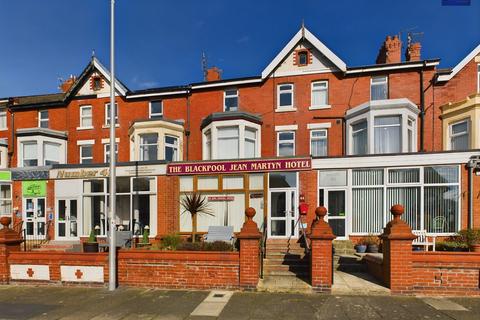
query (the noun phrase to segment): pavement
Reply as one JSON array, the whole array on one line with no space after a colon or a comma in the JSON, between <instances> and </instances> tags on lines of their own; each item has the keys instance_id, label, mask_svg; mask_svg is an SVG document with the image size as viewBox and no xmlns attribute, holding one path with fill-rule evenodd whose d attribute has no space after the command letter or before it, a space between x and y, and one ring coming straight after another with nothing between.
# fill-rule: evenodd
<instances>
[{"instance_id":1,"label":"pavement","mask_svg":"<svg viewBox=\"0 0 480 320\"><path fill-rule=\"evenodd\" d=\"M104 288L90 288L50 286L0 286L0 319L96 319L154 319L175 320L179 319L200 320L227 319L232 320L289 319L364 319L368 320L383 319L395 320L426 319L473 319L478 320L480 316L480 298L433 298L360 295L346 295L296 294L244 292L163 290L134 288L120 288L111 293Z\"/></svg>"},{"instance_id":2,"label":"pavement","mask_svg":"<svg viewBox=\"0 0 480 320\"><path fill-rule=\"evenodd\" d=\"M334 273L334 280L332 288L332 293L335 294L358 295L390 295L390 289L386 288L371 275L369 273L361 272L344 272L336 270Z\"/></svg>"}]
</instances>

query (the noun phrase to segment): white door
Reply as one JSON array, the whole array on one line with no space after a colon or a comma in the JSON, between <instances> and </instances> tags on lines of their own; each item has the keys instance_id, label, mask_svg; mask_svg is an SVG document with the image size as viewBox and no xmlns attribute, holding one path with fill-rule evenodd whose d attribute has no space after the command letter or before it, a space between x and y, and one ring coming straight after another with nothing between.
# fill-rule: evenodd
<instances>
[{"instance_id":1,"label":"white door","mask_svg":"<svg viewBox=\"0 0 480 320\"><path fill-rule=\"evenodd\" d=\"M269 206L268 236L272 238L281 238L298 237L298 225L297 222L298 216L296 190L294 189L271 189L269 193L269 198L270 208Z\"/></svg>"},{"instance_id":2,"label":"white door","mask_svg":"<svg viewBox=\"0 0 480 320\"><path fill-rule=\"evenodd\" d=\"M79 227L78 222L78 204L77 199L58 199L57 201L56 232L56 239L61 240L77 240Z\"/></svg>"},{"instance_id":3,"label":"white door","mask_svg":"<svg viewBox=\"0 0 480 320\"><path fill-rule=\"evenodd\" d=\"M25 221L24 226L26 234L26 239L45 239L46 233L46 215L45 211L46 207L46 198L24 198L24 206L23 220Z\"/></svg>"},{"instance_id":4,"label":"white door","mask_svg":"<svg viewBox=\"0 0 480 320\"><path fill-rule=\"evenodd\" d=\"M326 207L328 211L327 217L329 225L330 225L335 236L337 236L337 239L346 239L346 199L346 189L320 189L320 195L319 204Z\"/></svg>"}]
</instances>

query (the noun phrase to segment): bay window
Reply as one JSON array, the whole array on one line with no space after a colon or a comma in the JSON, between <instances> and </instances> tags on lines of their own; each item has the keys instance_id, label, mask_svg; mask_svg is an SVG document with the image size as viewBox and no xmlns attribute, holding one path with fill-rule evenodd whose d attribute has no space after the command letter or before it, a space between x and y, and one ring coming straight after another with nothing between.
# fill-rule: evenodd
<instances>
[{"instance_id":1,"label":"bay window","mask_svg":"<svg viewBox=\"0 0 480 320\"><path fill-rule=\"evenodd\" d=\"M375 138L374 146L375 154L388 153L399 153L401 150L401 116L379 116L374 118L374 140Z\"/></svg>"},{"instance_id":2,"label":"bay window","mask_svg":"<svg viewBox=\"0 0 480 320\"><path fill-rule=\"evenodd\" d=\"M311 156L315 157L316 156L327 156L327 132L326 128L321 130L311 130L310 133L310 150Z\"/></svg>"},{"instance_id":3,"label":"bay window","mask_svg":"<svg viewBox=\"0 0 480 320\"><path fill-rule=\"evenodd\" d=\"M158 134L154 133L147 133L145 134L141 134L140 137L140 144L139 148L140 152L139 159L141 161L146 161L157 160L158 158Z\"/></svg>"},{"instance_id":4,"label":"bay window","mask_svg":"<svg viewBox=\"0 0 480 320\"><path fill-rule=\"evenodd\" d=\"M165 160L170 161L178 161L179 159L179 155L178 138L174 136L165 135Z\"/></svg>"},{"instance_id":5,"label":"bay window","mask_svg":"<svg viewBox=\"0 0 480 320\"><path fill-rule=\"evenodd\" d=\"M465 120L449 125L450 139L450 150L465 150L469 149L469 142L470 138L469 129L469 120Z\"/></svg>"},{"instance_id":6,"label":"bay window","mask_svg":"<svg viewBox=\"0 0 480 320\"><path fill-rule=\"evenodd\" d=\"M229 114L224 113L213 114L220 119L211 121L210 115L202 125L202 148L203 160L220 159L229 159L254 158L260 156L260 146L261 128L259 124L249 120L252 116L239 115L240 119L228 120L220 120L225 116ZM248 120L241 119L242 117L249 118Z\"/></svg>"},{"instance_id":7,"label":"bay window","mask_svg":"<svg viewBox=\"0 0 480 320\"><path fill-rule=\"evenodd\" d=\"M66 163L66 134L56 131L48 129L41 129L49 132L52 135L57 135L63 138L54 138L50 136L36 135L31 135L31 132L38 129L32 129L29 128L25 129L17 129L17 139L18 153L17 166L20 167L46 166L50 165Z\"/></svg>"}]
</instances>

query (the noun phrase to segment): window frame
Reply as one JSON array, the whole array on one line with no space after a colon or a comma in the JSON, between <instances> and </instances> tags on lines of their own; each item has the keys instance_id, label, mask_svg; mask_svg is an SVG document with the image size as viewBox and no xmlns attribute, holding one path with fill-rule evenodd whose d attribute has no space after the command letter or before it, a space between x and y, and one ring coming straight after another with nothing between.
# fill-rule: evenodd
<instances>
[{"instance_id":1,"label":"window frame","mask_svg":"<svg viewBox=\"0 0 480 320\"><path fill-rule=\"evenodd\" d=\"M13 192L12 183L2 182L1 181L0 186L6 186L10 189L9 190L10 197L3 197L3 192L0 192L0 216L4 214L11 214L12 209L13 205ZM3 212L3 208L9 206L10 208L5 210L5 212Z\"/></svg>"},{"instance_id":2,"label":"window frame","mask_svg":"<svg viewBox=\"0 0 480 320\"><path fill-rule=\"evenodd\" d=\"M404 142L402 141L403 139L403 126L402 128L403 115L401 114L391 114L387 115L374 115L373 118L373 122L372 126L373 132L373 154L390 154L401 153L404 148L403 147ZM400 150L393 152L377 152L377 146L375 142L375 140L377 136L376 129L379 128L392 128L397 126L400 130L400 135L399 133L400 139L399 148ZM398 124L377 125L376 123L375 123L378 118L394 118L394 117L399 119ZM408 128L406 128L406 129L408 133ZM368 142L368 137L367 140Z\"/></svg>"},{"instance_id":3,"label":"window frame","mask_svg":"<svg viewBox=\"0 0 480 320\"><path fill-rule=\"evenodd\" d=\"M109 110L110 102L106 103L105 104L105 117L104 126L106 127L110 127L110 123L109 122L110 118L110 114ZM117 102L115 103L116 111L115 122L115 126L119 126L119 107Z\"/></svg>"},{"instance_id":4,"label":"window frame","mask_svg":"<svg viewBox=\"0 0 480 320\"><path fill-rule=\"evenodd\" d=\"M53 164L60 164L61 160L59 156L58 160L56 159L48 159L46 149L45 150L46 145L54 145L59 148L58 149L59 153L62 147L60 143L58 143L50 141L44 141L42 144L42 153L43 157L42 161L43 165L47 166ZM47 164L47 161L53 161L56 163Z\"/></svg>"},{"instance_id":5,"label":"window frame","mask_svg":"<svg viewBox=\"0 0 480 320\"><path fill-rule=\"evenodd\" d=\"M244 146L244 157L247 158L255 158L259 156L257 152L258 131L259 130L254 129L250 127L245 127L244 130L244 142L243 140ZM253 157L250 157L246 155L246 148L245 148L247 140L254 143L254 153ZM249 131L253 132L255 136L253 139L246 136L245 132Z\"/></svg>"},{"instance_id":6,"label":"window frame","mask_svg":"<svg viewBox=\"0 0 480 320\"><path fill-rule=\"evenodd\" d=\"M76 129L89 129L93 128L93 107L90 105L81 105L79 109L79 127ZM86 119L90 119L92 125L88 126L83 125L83 121ZM88 110L89 109L90 111L90 115L88 116L83 115L82 111L84 110Z\"/></svg>"},{"instance_id":7,"label":"window frame","mask_svg":"<svg viewBox=\"0 0 480 320\"><path fill-rule=\"evenodd\" d=\"M370 101L374 101L383 100L389 99L389 86L388 75L379 75L377 76L371 76L370 79ZM373 87L375 86L379 86L380 84L378 83L374 84L374 79L380 79L378 78L382 78L385 80L381 82L382 86L384 84L386 88L385 91L386 96L384 98L380 99L373 99Z\"/></svg>"},{"instance_id":8,"label":"window frame","mask_svg":"<svg viewBox=\"0 0 480 320\"><path fill-rule=\"evenodd\" d=\"M295 92L295 87L293 83L282 83L277 85L277 107L276 111L291 111L296 110L295 105L295 98L294 100L295 95L294 90ZM280 105L281 99L280 100L281 94L285 94L290 92L291 96L291 104L289 105L282 106ZM290 89L286 90L279 89L283 86L288 86L286 85L290 86Z\"/></svg>"},{"instance_id":9,"label":"window frame","mask_svg":"<svg viewBox=\"0 0 480 320\"><path fill-rule=\"evenodd\" d=\"M307 66L309 63L309 54L308 50L304 49L302 50L297 51L297 66ZM301 60L301 55L305 55L305 63L302 63Z\"/></svg>"},{"instance_id":10,"label":"window frame","mask_svg":"<svg viewBox=\"0 0 480 320\"><path fill-rule=\"evenodd\" d=\"M277 156L285 157L294 156L296 155L296 141L295 143L296 138L296 134L295 130L286 130L282 131L277 131L277 145L276 143L277 151ZM286 140L282 140L282 143L292 143L293 145L293 154L291 155L280 155L280 134L282 134L283 133L292 133L293 135L293 139Z\"/></svg>"},{"instance_id":11,"label":"window frame","mask_svg":"<svg viewBox=\"0 0 480 320\"><path fill-rule=\"evenodd\" d=\"M310 132L309 136L310 138L310 155L313 157L324 157L320 155L313 155L312 150L312 142L315 141L326 140L325 156L328 156L328 150L329 152L328 143L328 129L311 129ZM313 137L313 132L324 132L326 136L322 137Z\"/></svg>"},{"instance_id":12,"label":"window frame","mask_svg":"<svg viewBox=\"0 0 480 320\"><path fill-rule=\"evenodd\" d=\"M461 120L449 123L448 132L449 136L448 141L448 149L452 151L461 151L470 150L471 148L471 131L470 118L466 118ZM463 136L466 135L467 137L467 149L452 149L452 140L459 137ZM466 122L467 128L466 132L459 133L455 134L453 132L453 127L456 125L461 124Z\"/></svg>"},{"instance_id":13,"label":"window frame","mask_svg":"<svg viewBox=\"0 0 480 320\"><path fill-rule=\"evenodd\" d=\"M179 161L179 154L180 150L179 146L180 144L179 142L180 140L178 136L171 135L169 134L165 134L164 137L164 159L167 161L176 162L174 161ZM171 148L175 150L175 159L169 160L168 160L166 156L167 152L167 148ZM167 137L175 139L175 144L167 143Z\"/></svg>"},{"instance_id":14,"label":"window frame","mask_svg":"<svg viewBox=\"0 0 480 320\"><path fill-rule=\"evenodd\" d=\"M310 108L308 109L317 109L328 108L330 107L329 102L329 81L327 80L318 80L316 81L312 81L311 84ZM326 94L326 100L324 104L318 104L320 105L313 104L314 98L314 93L316 92L320 92L325 90ZM323 83L325 84L325 88L319 89L314 89L315 85L320 84L321 84Z\"/></svg>"},{"instance_id":15,"label":"window frame","mask_svg":"<svg viewBox=\"0 0 480 320\"><path fill-rule=\"evenodd\" d=\"M79 163L82 164L88 164L93 163L93 144L81 144L83 145L79 145ZM91 157L83 157L82 152L84 147L88 147L92 149L92 153ZM91 162L84 162L84 160L91 160Z\"/></svg>"},{"instance_id":16,"label":"window frame","mask_svg":"<svg viewBox=\"0 0 480 320\"><path fill-rule=\"evenodd\" d=\"M223 92L223 111L226 112L234 111L238 111L239 107L239 90L236 88L228 88L230 89L225 89ZM236 98L236 107L232 109L227 109L227 102L226 104L227 99L233 99L231 98ZM235 91L235 95L227 95L227 91Z\"/></svg>"},{"instance_id":17,"label":"window frame","mask_svg":"<svg viewBox=\"0 0 480 320\"><path fill-rule=\"evenodd\" d=\"M0 121L0 131L4 130L8 130L7 109L8 108L0 108L0 119L3 119L1 120Z\"/></svg>"},{"instance_id":18,"label":"window frame","mask_svg":"<svg viewBox=\"0 0 480 320\"><path fill-rule=\"evenodd\" d=\"M159 134L157 133L140 133L139 136L139 144L138 148L139 152L139 158L138 156L139 161L149 161L158 160L159 140ZM151 159L145 160L144 157L144 153L143 151L144 147L150 148L151 147L156 147L156 157L155 159ZM144 137L147 135L156 136L156 142L154 143L144 143Z\"/></svg>"},{"instance_id":19,"label":"window frame","mask_svg":"<svg viewBox=\"0 0 480 320\"><path fill-rule=\"evenodd\" d=\"M107 153L107 146L110 147L110 143L104 143L103 146L104 144L103 150L104 148L104 163L109 163L109 159L107 159L107 154L109 155L110 153L110 151ZM116 161L114 162L118 163L119 149L119 142L115 142L115 147Z\"/></svg>"},{"instance_id":20,"label":"window frame","mask_svg":"<svg viewBox=\"0 0 480 320\"><path fill-rule=\"evenodd\" d=\"M153 100L149 101L149 119L159 119L163 118L163 100ZM152 112L152 103L159 103L160 105L161 111L160 113L156 113Z\"/></svg>"},{"instance_id":21,"label":"window frame","mask_svg":"<svg viewBox=\"0 0 480 320\"><path fill-rule=\"evenodd\" d=\"M22 167L32 167L39 166L40 160L40 156L38 153L38 148L39 142L36 140L29 140L27 141L23 141L21 142L22 154L22 160L21 158ZM26 158L25 155L25 145L34 145L35 147L36 158ZM36 161L36 165L32 166L33 165L25 165L25 161L27 160L34 160Z\"/></svg>"},{"instance_id":22,"label":"window frame","mask_svg":"<svg viewBox=\"0 0 480 320\"><path fill-rule=\"evenodd\" d=\"M43 109L45 110L38 110L38 127L41 128L49 128L49 110ZM44 117L43 119L42 114L46 114L47 116L45 119ZM46 122L46 126L44 126L45 124Z\"/></svg>"},{"instance_id":23,"label":"window frame","mask_svg":"<svg viewBox=\"0 0 480 320\"><path fill-rule=\"evenodd\" d=\"M369 122L367 118L363 118L351 123L350 126L350 135L351 139L350 148L350 154L353 155L365 155L369 154L369 129L368 131ZM355 148L355 133L362 132L360 131L365 131L366 133L366 140L365 153L356 153L354 152ZM365 128L361 130L354 130L354 128L352 127L364 123L365 123Z\"/></svg>"},{"instance_id":24,"label":"window frame","mask_svg":"<svg viewBox=\"0 0 480 320\"><path fill-rule=\"evenodd\" d=\"M477 93L480 93L480 63L478 64L477 65Z\"/></svg>"}]
</instances>

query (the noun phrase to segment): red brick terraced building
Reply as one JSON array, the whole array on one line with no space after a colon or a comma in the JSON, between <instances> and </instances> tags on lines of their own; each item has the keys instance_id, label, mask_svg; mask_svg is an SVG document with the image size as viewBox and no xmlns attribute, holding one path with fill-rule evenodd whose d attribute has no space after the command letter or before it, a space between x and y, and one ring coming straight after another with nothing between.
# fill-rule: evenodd
<instances>
[{"instance_id":1,"label":"red brick terraced building","mask_svg":"<svg viewBox=\"0 0 480 320\"><path fill-rule=\"evenodd\" d=\"M191 217L180 208L179 200L186 194L197 190L205 196L214 212L213 216L199 216L198 230L205 233L211 225L231 225L237 233L245 220L244 209L251 206L258 212L253 220L272 238L299 237L299 204L309 204L307 219L313 219L315 206L323 205L328 208L328 221L338 239L348 239L372 233L379 233L391 217L388 209L397 202L405 207L405 218L414 230L426 230L430 235L447 236L469 226L480 227L480 218L478 193L480 185L476 173L477 145L464 143L473 139L478 123L472 121L468 131L455 127L451 136L446 136L442 123L444 106L464 99L479 90L479 47L453 70L437 69L440 59L421 59L419 42L403 46L398 37L387 37L380 50L375 65L349 66L306 28L301 28L257 77L222 80L218 68L209 69L204 82L178 86L132 91L117 79L115 84L117 117L109 120L109 71L94 57L79 76L70 78L63 84L61 93L0 99L0 124L1 206L2 214L12 214L16 221L22 221L27 237L66 241L78 241L94 230L103 238L107 233L108 192L109 126L116 125L118 170L116 226L137 236L148 226L153 239L175 232L189 234L192 230ZM450 147L445 148L444 139L451 139Z\"/></svg>"}]
</instances>

